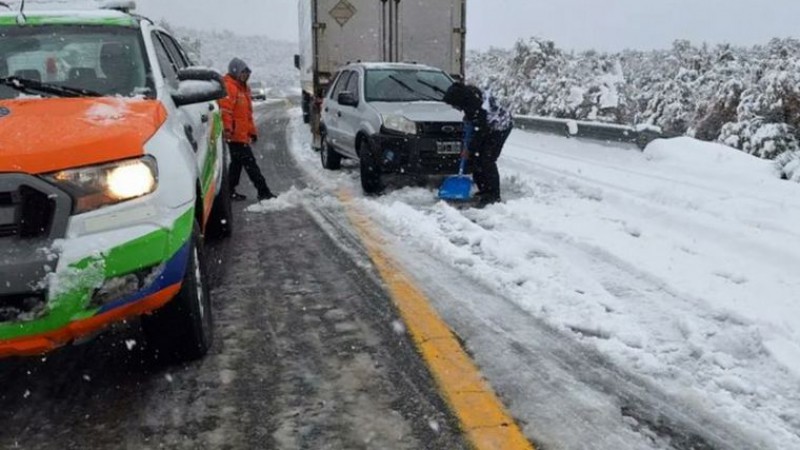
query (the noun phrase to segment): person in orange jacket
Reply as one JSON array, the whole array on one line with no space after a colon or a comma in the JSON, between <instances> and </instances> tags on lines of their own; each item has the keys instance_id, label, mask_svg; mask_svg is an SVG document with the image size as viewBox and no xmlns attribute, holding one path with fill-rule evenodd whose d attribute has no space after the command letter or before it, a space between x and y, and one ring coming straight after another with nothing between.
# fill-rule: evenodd
<instances>
[{"instance_id":1,"label":"person in orange jacket","mask_svg":"<svg viewBox=\"0 0 800 450\"><path fill-rule=\"evenodd\" d=\"M275 197L269 188L264 177L259 168L250 145L258 140L257 131L253 119L253 110L250 92L247 82L251 74L251 70L244 61L238 58L233 58L229 64L228 73L224 78L227 91L227 97L219 100L224 128L224 137L230 150L231 160L229 171L231 198L235 200L245 200L246 196L235 191L241 177L242 168L244 169L256 189L259 200L268 199Z\"/></svg>"}]
</instances>

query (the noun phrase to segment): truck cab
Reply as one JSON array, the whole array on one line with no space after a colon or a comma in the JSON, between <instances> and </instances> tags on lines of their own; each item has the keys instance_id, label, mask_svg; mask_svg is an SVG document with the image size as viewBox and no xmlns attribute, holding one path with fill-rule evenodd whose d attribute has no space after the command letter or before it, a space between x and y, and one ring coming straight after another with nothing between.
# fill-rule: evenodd
<instances>
[{"instance_id":1,"label":"truck cab","mask_svg":"<svg viewBox=\"0 0 800 450\"><path fill-rule=\"evenodd\" d=\"M227 186L227 150L221 137L222 129L218 100L226 95L220 74L192 65L185 52L169 32L148 19L131 13L131 2L116 2L114 8L12 12L0 12L0 225L0 356L38 355L72 342L80 342L113 324L140 316L148 345L163 361L196 359L207 353L212 341L211 301L203 253L204 238L229 236L232 216Z\"/></svg>"}]
</instances>

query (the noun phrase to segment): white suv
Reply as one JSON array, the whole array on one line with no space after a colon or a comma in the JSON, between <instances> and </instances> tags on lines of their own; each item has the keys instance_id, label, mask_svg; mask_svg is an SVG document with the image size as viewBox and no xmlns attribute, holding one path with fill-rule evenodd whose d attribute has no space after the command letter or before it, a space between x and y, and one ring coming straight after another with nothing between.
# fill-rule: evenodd
<instances>
[{"instance_id":1,"label":"white suv","mask_svg":"<svg viewBox=\"0 0 800 450\"><path fill-rule=\"evenodd\" d=\"M354 63L339 70L322 104L321 143L321 162L326 169L338 170L343 157L359 160L362 189L369 194L379 193L384 188L380 176L385 173L400 173L414 175L452 174L457 172L461 148L462 114L440 100L453 82L452 78L441 70L425 65L401 63Z\"/></svg>"},{"instance_id":2,"label":"white suv","mask_svg":"<svg viewBox=\"0 0 800 450\"><path fill-rule=\"evenodd\" d=\"M40 11L0 13L0 225L0 356L39 354L90 335L115 322L140 315L149 345L164 359L192 359L205 355L212 341L211 305L202 249L204 237L230 235L232 214L226 174L227 166L218 99L226 94L219 73L193 66L176 40L164 29L145 18L121 10Z\"/></svg>"}]
</instances>

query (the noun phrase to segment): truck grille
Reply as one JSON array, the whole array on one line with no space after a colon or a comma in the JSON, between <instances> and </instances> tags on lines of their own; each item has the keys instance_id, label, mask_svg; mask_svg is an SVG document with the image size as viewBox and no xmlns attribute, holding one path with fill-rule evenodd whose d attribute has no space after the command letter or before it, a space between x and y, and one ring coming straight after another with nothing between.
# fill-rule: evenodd
<instances>
[{"instance_id":1,"label":"truck grille","mask_svg":"<svg viewBox=\"0 0 800 450\"><path fill-rule=\"evenodd\" d=\"M35 238L47 235L49 234L55 208L55 202L46 194L26 186L21 186L19 191L21 199L21 210L19 228L18 233L21 238Z\"/></svg>"},{"instance_id":2,"label":"truck grille","mask_svg":"<svg viewBox=\"0 0 800 450\"><path fill-rule=\"evenodd\" d=\"M22 174L0 174L0 238L14 238L28 240L43 238L55 238L62 237L71 209L71 201L67 195L53 186L36 177Z\"/></svg>"},{"instance_id":3,"label":"truck grille","mask_svg":"<svg viewBox=\"0 0 800 450\"><path fill-rule=\"evenodd\" d=\"M12 193L8 192L0 192L0 238L4 237L15 236L18 232L18 227L16 217L16 213L15 202L14 204Z\"/></svg>"},{"instance_id":4,"label":"truck grille","mask_svg":"<svg viewBox=\"0 0 800 450\"><path fill-rule=\"evenodd\" d=\"M37 238L48 235L55 207L55 203L45 194L27 186L20 186L17 192L6 192L0 193L0 237L10 237L15 236L25 239Z\"/></svg>"},{"instance_id":5,"label":"truck grille","mask_svg":"<svg viewBox=\"0 0 800 450\"><path fill-rule=\"evenodd\" d=\"M0 295L0 323L10 323L31 321L46 313L47 307L45 296L43 293L29 293L31 294L11 295Z\"/></svg>"}]
</instances>

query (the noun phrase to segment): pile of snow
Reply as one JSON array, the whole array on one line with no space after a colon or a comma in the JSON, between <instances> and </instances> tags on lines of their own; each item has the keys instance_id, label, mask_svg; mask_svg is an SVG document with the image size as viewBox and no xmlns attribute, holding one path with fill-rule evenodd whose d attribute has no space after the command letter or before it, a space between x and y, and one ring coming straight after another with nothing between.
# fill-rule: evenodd
<instances>
[{"instance_id":1,"label":"pile of snow","mask_svg":"<svg viewBox=\"0 0 800 450\"><path fill-rule=\"evenodd\" d=\"M246 208L246 212L257 213L269 213L282 211L294 208L303 205L309 194L306 190L299 190L293 186L287 191L280 194L275 198L268 200L263 200L251 205Z\"/></svg>"},{"instance_id":2,"label":"pile of snow","mask_svg":"<svg viewBox=\"0 0 800 450\"><path fill-rule=\"evenodd\" d=\"M749 182L755 186L765 182L776 183L775 176L775 167L773 163L742 152L725 145L700 141L689 137L669 139L658 139L650 143L644 151L646 158L652 161L657 161L661 166L673 168L677 171L684 170L692 170L712 176L717 177L721 175L736 180L740 183Z\"/></svg>"},{"instance_id":3,"label":"pile of snow","mask_svg":"<svg viewBox=\"0 0 800 450\"><path fill-rule=\"evenodd\" d=\"M86 112L85 116L88 121L97 123L101 125L105 123L118 121L124 118L130 114L130 110L128 104L128 100L121 98L103 98L93 104Z\"/></svg>"}]
</instances>

